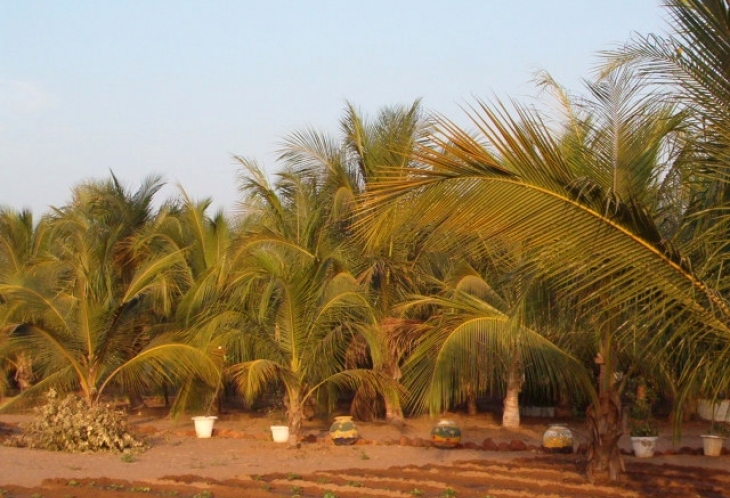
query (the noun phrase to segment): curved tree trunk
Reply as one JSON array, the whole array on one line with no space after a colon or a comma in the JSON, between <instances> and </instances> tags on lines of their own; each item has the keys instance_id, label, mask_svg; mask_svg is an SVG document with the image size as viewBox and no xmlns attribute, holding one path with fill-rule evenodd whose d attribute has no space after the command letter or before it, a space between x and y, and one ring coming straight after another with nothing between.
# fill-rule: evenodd
<instances>
[{"instance_id":1,"label":"curved tree trunk","mask_svg":"<svg viewBox=\"0 0 730 498\"><path fill-rule=\"evenodd\" d=\"M519 402L519 395L521 388L521 376L519 356L515 353L510 364L507 380L506 394L503 403L503 418L502 423L503 427L514 428L519 427L520 423Z\"/></svg>"}]
</instances>

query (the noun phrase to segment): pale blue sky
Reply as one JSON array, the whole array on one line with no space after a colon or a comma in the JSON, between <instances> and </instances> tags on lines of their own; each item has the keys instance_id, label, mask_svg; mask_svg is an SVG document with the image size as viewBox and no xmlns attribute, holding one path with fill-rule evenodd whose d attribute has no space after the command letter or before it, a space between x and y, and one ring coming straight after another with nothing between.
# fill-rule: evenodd
<instances>
[{"instance_id":1,"label":"pale blue sky","mask_svg":"<svg viewBox=\"0 0 730 498\"><path fill-rule=\"evenodd\" d=\"M180 183L193 198L213 197L215 207L232 208L236 199L234 154L257 159L269 172L277 171L276 152L283 137L307 126L336 134L346 100L371 117L382 107L422 99L424 107L460 121L463 115L459 107L478 98L509 97L528 103L537 93L531 81L536 70L547 70L563 85L577 91L597 61L596 52L623 44L633 33L665 32L667 15L659 0L498 0L410 1L285 0L235 1L210 0L54 0L1 0L0 5L0 205L30 208L38 215L69 200L71 187L87 178L106 178L111 170L133 189L150 173L162 174L171 186Z\"/></svg>"}]
</instances>

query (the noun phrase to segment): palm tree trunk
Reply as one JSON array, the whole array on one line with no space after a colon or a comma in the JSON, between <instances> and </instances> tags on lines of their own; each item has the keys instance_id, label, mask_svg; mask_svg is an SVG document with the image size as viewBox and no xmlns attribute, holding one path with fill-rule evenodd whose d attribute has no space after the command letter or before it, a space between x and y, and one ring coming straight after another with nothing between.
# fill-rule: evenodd
<instances>
[{"instance_id":1,"label":"palm tree trunk","mask_svg":"<svg viewBox=\"0 0 730 498\"><path fill-rule=\"evenodd\" d=\"M606 360L604 356L599 353L595 360L599 367L599 397L587 410L587 421L591 436L588 452L587 478L594 483L596 473L608 471L610 481L617 481L621 472L625 470L624 463L621 457L618 444L619 439L623 433L622 426L622 410L620 396L613 380L613 364L610 357Z\"/></svg>"},{"instance_id":2,"label":"palm tree trunk","mask_svg":"<svg viewBox=\"0 0 730 498\"><path fill-rule=\"evenodd\" d=\"M520 368L519 355L514 354L510 364L507 381L506 394L503 403L503 418L502 423L503 427L513 428L519 427L520 423L519 404L519 393L521 389L521 373Z\"/></svg>"},{"instance_id":3,"label":"palm tree trunk","mask_svg":"<svg viewBox=\"0 0 730 498\"><path fill-rule=\"evenodd\" d=\"M396 425L402 425L405 423L405 419L400 401L400 397L397 395L384 395L383 397L386 421L391 424ZM401 373L398 363L398 358L392 356L390 351L382 370L385 374L396 382L400 381Z\"/></svg>"},{"instance_id":4,"label":"palm tree trunk","mask_svg":"<svg viewBox=\"0 0 730 498\"><path fill-rule=\"evenodd\" d=\"M470 381L466 387L467 393L467 415L477 415L478 411L477 402L477 395L472 382Z\"/></svg>"},{"instance_id":5,"label":"palm tree trunk","mask_svg":"<svg viewBox=\"0 0 730 498\"><path fill-rule=\"evenodd\" d=\"M395 399L392 402L387 396L384 399L386 421L391 424L396 425L401 425L405 422L403 413L400 401Z\"/></svg>"},{"instance_id":6,"label":"palm tree trunk","mask_svg":"<svg viewBox=\"0 0 730 498\"><path fill-rule=\"evenodd\" d=\"M290 390L288 393L287 415L289 428L289 435L288 448L300 448L301 433L303 418L303 405L301 397L298 390Z\"/></svg>"},{"instance_id":7,"label":"palm tree trunk","mask_svg":"<svg viewBox=\"0 0 730 498\"><path fill-rule=\"evenodd\" d=\"M600 394L598 405L591 405L587 411L587 419L591 435L591 441L588 451L588 461L587 474L590 481L594 482L596 472L603 472L608 470L610 481L618 480L620 473L625 470L623 461L619 453L618 441L623 432L621 426L621 404L617 389L612 388L607 392Z\"/></svg>"}]
</instances>

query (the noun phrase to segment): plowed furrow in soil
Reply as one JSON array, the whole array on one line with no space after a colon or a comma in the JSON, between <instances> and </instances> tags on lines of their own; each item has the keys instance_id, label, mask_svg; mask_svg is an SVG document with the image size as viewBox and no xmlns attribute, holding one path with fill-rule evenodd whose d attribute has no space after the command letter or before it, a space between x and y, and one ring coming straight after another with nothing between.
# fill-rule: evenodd
<instances>
[{"instance_id":1,"label":"plowed furrow in soil","mask_svg":"<svg viewBox=\"0 0 730 498\"><path fill-rule=\"evenodd\" d=\"M486 461L472 461L449 465L404 466L385 469L353 469L338 471L322 471L304 475L280 473L228 479L218 481L193 475L170 476L152 481L130 482L109 479L47 480L39 487L33 489L14 487L5 490L7 496L57 498L72 496L79 498L125 498L174 496L178 498L209 496L216 498L273 498L282 497L319 498L326 496L341 498L376 497L399 498L442 498L452 496L458 498L521 498L526 497L549 498L730 498L730 471L654 464L634 461L627 462L627 471L618 485L602 481L594 485L587 482L583 474L583 466L574 458L544 458L529 458L505 464Z\"/></svg>"},{"instance_id":2,"label":"plowed furrow in soil","mask_svg":"<svg viewBox=\"0 0 730 498\"><path fill-rule=\"evenodd\" d=\"M659 466L646 463L633 462L628 467L625 477L627 484L646 492L651 492L658 489L662 490L665 496L678 497L692 496L713 497L730 496L730 472L714 469L672 466L668 465Z\"/></svg>"},{"instance_id":3,"label":"plowed furrow in soil","mask_svg":"<svg viewBox=\"0 0 730 498\"><path fill-rule=\"evenodd\" d=\"M523 493L527 489L531 489L530 495L542 497L559 496L579 496L612 497L616 496L616 487L591 485L575 471L549 472L529 468L525 466L508 469L503 466L484 466L486 470L482 471L473 470L478 465L468 465L466 470L460 464L447 467L427 466L420 468L392 468L386 471L370 470L350 470L345 473L320 473L316 475L325 476L337 484L348 483L357 483L369 488L374 487L402 490L416 496L421 492L426 496L445 496L451 493L450 489L458 496L483 496L498 492ZM639 494L628 490L620 496L639 497ZM529 470L526 476L521 473L525 470ZM497 468L497 473L491 467Z\"/></svg>"},{"instance_id":4,"label":"plowed furrow in soil","mask_svg":"<svg viewBox=\"0 0 730 498\"><path fill-rule=\"evenodd\" d=\"M371 496L376 497L380 496L384 497L399 498L412 498L411 494L380 484L371 486L370 483L354 482L339 482L331 481L326 483L308 480L299 480L289 481L275 480L271 482L276 486L276 490L288 488L289 492L286 496L298 495L303 497L308 496L324 496L328 493L334 493L338 498L352 495L360 497Z\"/></svg>"},{"instance_id":5,"label":"plowed furrow in soil","mask_svg":"<svg viewBox=\"0 0 730 498\"><path fill-rule=\"evenodd\" d=\"M452 487L476 493L482 497L487 490L491 494L499 496L497 492L510 491L515 492L530 489L533 496L590 496L598 498L611 498L616 496L635 497L640 496L630 490L622 490L617 496L617 488L608 486L592 485L584 481L576 484L567 484L558 480L544 479L538 479L533 476L522 476L517 470L511 474L496 474L473 472L461 472L456 471L450 476L459 483Z\"/></svg>"},{"instance_id":6,"label":"plowed furrow in soil","mask_svg":"<svg viewBox=\"0 0 730 498\"><path fill-rule=\"evenodd\" d=\"M526 460L514 465L497 465L486 463L477 463L469 462L456 464L452 466L462 472L467 472L472 471L484 473L503 475L512 475L517 471L524 477L533 477L536 479L545 479L560 482L570 482L581 483L586 480L582 473L582 466L575 464L567 464L562 468L537 466L534 460Z\"/></svg>"},{"instance_id":7,"label":"plowed furrow in soil","mask_svg":"<svg viewBox=\"0 0 730 498\"><path fill-rule=\"evenodd\" d=\"M392 470L376 471L372 471L368 470L343 473L335 473L319 472L316 474L320 479L324 477L330 482L337 484L361 488L369 488L398 491L403 492L410 496L418 496L418 491L435 494L441 494L449 486L441 480L417 479L405 478L394 475L390 475ZM412 492L416 489L416 493Z\"/></svg>"},{"instance_id":8,"label":"plowed furrow in soil","mask_svg":"<svg viewBox=\"0 0 730 498\"><path fill-rule=\"evenodd\" d=\"M461 486L470 489L479 489L487 485L505 490L532 487L544 494L557 494L562 496L583 495L588 492L595 496L615 496L615 487L588 484L585 478L575 464L566 464L563 469L552 467L541 467L533 468L535 460L526 460L516 465L508 465L470 462L452 465L446 470L439 471L439 467L427 466L421 468L421 472L426 471L431 479L435 478L433 473L448 472L450 476L457 476ZM419 479L419 469L410 468L405 471L411 479ZM626 496L640 496L637 494L631 495L627 490Z\"/></svg>"},{"instance_id":9,"label":"plowed furrow in soil","mask_svg":"<svg viewBox=\"0 0 730 498\"><path fill-rule=\"evenodd\" d=\"M559 496L579 496L588 493L596 497L610 497L615 496L615 487L588 484L586 480L569 482L562 479L538 478L535 474L526 476L521 475L517 472L513 472L512 475L500 474L492 474L485 472L468 471L456 474L462 482L463 486L477 488L486 484L503 489L519 490L529 486L539 489L541 493L557 494ZM636 493L632 494L630 490L625 490L626 496L640 496Z\"/></svg>"}]
</instances>

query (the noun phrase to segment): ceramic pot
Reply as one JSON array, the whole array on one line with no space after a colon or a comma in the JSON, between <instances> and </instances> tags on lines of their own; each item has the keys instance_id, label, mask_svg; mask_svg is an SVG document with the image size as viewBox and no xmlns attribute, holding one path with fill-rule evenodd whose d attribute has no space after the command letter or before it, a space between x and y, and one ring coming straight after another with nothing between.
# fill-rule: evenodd
<instances>
[{"instance_id":1,"label":"ceramic pot","mask_svg":"<svg viewBox=\"0 0 730 498\"><path fill-rule=\"evenodd\" d=\"M336 445L353 445L359 438L359 434L357 428L354 423L351 416L337 416L329 431L331 438Z\"/></svg>"},{"instance_id":2,"label":"ceramic pot","mask_svg":"<svg viewBox=\"0 0 730 498\"><path fill-rule=\"evenodd\" d=\"M217 416L197 416L192 418L194 424L197 438L211 438L214 424L217 419Z\"/></svg>"},{"instance_id":3,"label":"ceramic pot","mask_svg":"<svg viewBox=\"0 0 730 498\"><path fill-rule=\"evenodd\" d=\"M648 458L654 456L656 449L656 445L657 437L652 436L650 437L640 437L632 436L631 441L635 456L641 458Z\"/></svg>"},{"instance_id":4,"label":"ceramic pot","mask_svg":"<svg viewBox=\"0 0 730 498\"><path fill-rule=\"evenodd\" d=\"M542 444L543 450L552 453L572 453L574 440L572 433L565 425L559 424L554 424L549 426L547 430L543 433Z\"/></svg>"},{"instance_id":5,"label":"ceramic pot","mask_svg":"<svg viewBox=\"0 0 730 498\"><path fill-rule=\"evenodd\" d=\"M721 453L723 445L725 438L720 436L714 435L701 435L703 443L703 447L704 455L709 456L719 456Z\"/></svg>"},{"instance_id":6,"label":"ceramic pot","mask_svg":"<svg viewBox=\"0 0 730 498\"><path fill-rule=\"evenodd\" d=\"M439 421L436 426L434 426L430 432L432 445L438 448L455 448L461 441L462 433L455 421L443 419Z\"/></svg>"},{"instance_id":7,"label":"ceramic pot","mask_svg":"<svg viewBox=\"0 0 730 498\"><path fill-rule=\"evenodd\" d=\"M285 425L280 426L270 426L273 441L277 443L283 443L288 442L289 438L289 427Z\"/></svg>"}]
</instances>

